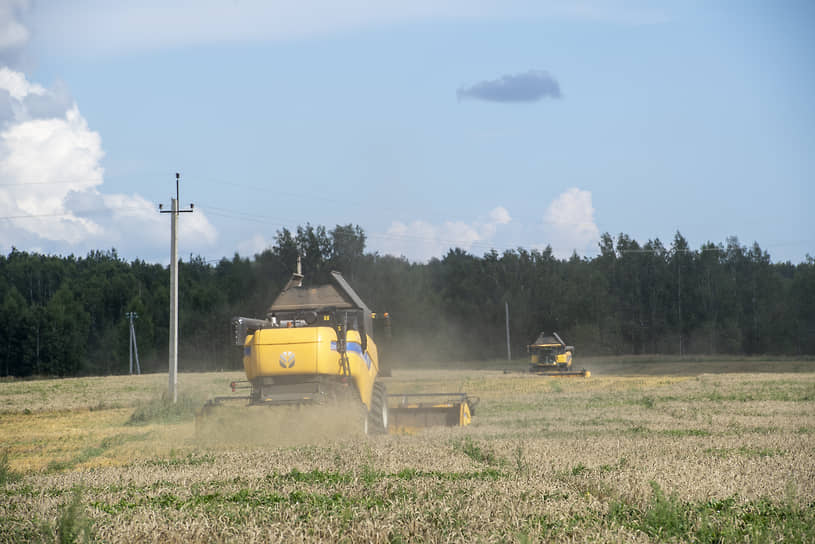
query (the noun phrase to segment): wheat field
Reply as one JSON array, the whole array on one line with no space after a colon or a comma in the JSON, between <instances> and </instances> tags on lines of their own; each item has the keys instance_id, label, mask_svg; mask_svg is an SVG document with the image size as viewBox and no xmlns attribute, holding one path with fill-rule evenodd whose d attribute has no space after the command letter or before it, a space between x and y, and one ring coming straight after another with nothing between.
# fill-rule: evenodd
<instances>
[{"instance_id":1,"label":"wheat field","mask_svg":"<svg viewBox=\"0 0 815 544\"><path fill-rule=\"evenodd\" d=\"M481 399L470 427L429 428L415 434L363 436L351 411L230 407L232 422L218 428L196 425L192 413L209 397L228 393L227 384L242 373L180 374L181 399L177 411L169 410L159 401L167 386L165 375L0 382L0 541L201 542L339 541L364 542L815 542L815 369L810 362L706 361L700 374L679 362L629 365L594 360L592 378L555 379L493 369L398 370L386 381L390 392L464 391Z\"/></svg>"}]
</instances>

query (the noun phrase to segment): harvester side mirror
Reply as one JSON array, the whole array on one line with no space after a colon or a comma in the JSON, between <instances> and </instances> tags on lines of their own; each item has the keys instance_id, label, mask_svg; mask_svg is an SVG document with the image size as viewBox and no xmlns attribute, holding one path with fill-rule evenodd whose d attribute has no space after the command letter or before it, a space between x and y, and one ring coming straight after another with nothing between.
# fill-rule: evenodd
<instances>
[{"instance_id":1,"label":"harvester side mirror","mask_svg":"<svg viewBox=\"0 0 815 544\"><path fill-rule=\"evenodd\" d=\"M231 322L232 328L232 341L235 346L243 346L247 333L248 327L243 318L238 317L234 317Z\"/></svg>"},{"instance_id":2,"label":"harvester side mirror","mask_svg":"<svg viewBox=\"0 0 815 544\"><path fill-rule=\"evenodd\" d=\"M259 330L266 328L271 324L270 321L243 317L233 317L231 321L232 329L232 340L235 346L244 346L247 335L252 334Z\"/></svg>"}]
</instances>

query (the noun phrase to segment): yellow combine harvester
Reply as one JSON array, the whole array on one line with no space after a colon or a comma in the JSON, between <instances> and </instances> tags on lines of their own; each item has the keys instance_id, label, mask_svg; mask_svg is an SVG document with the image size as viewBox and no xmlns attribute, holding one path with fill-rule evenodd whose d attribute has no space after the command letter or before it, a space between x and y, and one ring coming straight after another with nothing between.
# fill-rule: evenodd
<instances>
[{"instance_id":1,"label":"yellow combine harvester","mask_svg":"<svg viewBox=\"0 0 815 544\"><path fill-rule=\"evenodd\" d=\"M298 261L298 270L268 310L266 319L235 317L232 321L234 342L243 348L243 363L247 381L231 383L233 393L238 389L250 389L249 395L216 397L204 406L200 416L204 417L225 401L244 399L251 406L301 405L305 404L359 406L360 422L366 434L386 433L390 426L389 398L383 381L380 354L374 340L373 320L383 321L386 340L390 332L390 318L388 314L374 315L338 271L331 273L332 284L304 288ZM446 416L427 419L426 424L469 425L472 401L464 395L431 410ZM401 406L392 409L399 421L410 407ZM454 409L467 414L456 419L448 417L448 412ZM417 405L414 409L417 413L427 411L428 407Z\"/></svg>"},{"instance_id":2,"label":"yellow combine harvester","mask_svg":"<svg viewBox=\"0 0 815 544\"><path fill-rule=\"evenodd\" d=\"M527 346L530 357L530 372L540 375L555 376L573 376L590 377L590 372L584 369L577 371L572 370L574 347L566 344L555 331L550 334L541 332L535 342Z\"/></svg>"}]
</instances>

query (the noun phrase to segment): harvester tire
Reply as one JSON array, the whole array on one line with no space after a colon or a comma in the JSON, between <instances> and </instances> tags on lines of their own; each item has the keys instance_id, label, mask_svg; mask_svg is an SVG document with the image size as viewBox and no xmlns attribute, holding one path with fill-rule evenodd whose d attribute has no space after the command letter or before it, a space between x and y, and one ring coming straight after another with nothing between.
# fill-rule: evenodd
<instances>
[{"instance_id":1,"label":"harvester tire","mask_svg":"<svg viewBox=\"0 0 815 544\"><path fill-rule=\"evenodd\" d=\"M380 382L375 382L373 387L371 401L371 407L367 417L366 433L370 434L382 434L387 433L388 419L387 393L385 385Z\"/></svg>"}]
</instances>

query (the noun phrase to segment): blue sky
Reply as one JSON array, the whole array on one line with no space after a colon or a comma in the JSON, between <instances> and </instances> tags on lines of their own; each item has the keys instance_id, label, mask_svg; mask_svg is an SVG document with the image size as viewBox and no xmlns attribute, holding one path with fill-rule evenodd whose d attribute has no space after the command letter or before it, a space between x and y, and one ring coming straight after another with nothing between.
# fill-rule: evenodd
<instances>
[{"instance_id":1,"label":"blue sky","mask_svg":"<svg viewBox=\"0 0 815 544\"><path fill-rule=\"evenodd\" d=\"M98 0L44 1L7 0L0 16L0 124L0 251L19 249L81 254L92 248L116 247L123 256L161 262L168 260L168 218L156 210L174 194L174 172L182 173L182 203L195 202L196 213L183 215L180 254L196 253L212 260L238 252L248 256L271 244L277 229L305 224L359 224L369 236L368 249L423 261L457 245L479 255L492 248L552 246L558 255L594 255L600 232L625 233L643 242L658 236L667 246L678 229L694 247L734 235L747 245L756 240L775 260L799 262L815 251L815 220L812 215L815 130L815 10L809 2L461 2L262 2L258 0L111 3Z\"/></svg>"}]
</instances>

